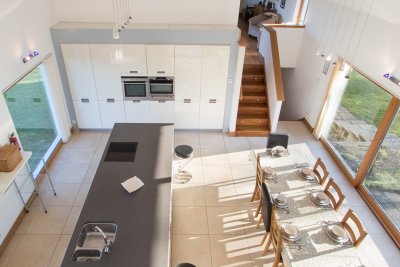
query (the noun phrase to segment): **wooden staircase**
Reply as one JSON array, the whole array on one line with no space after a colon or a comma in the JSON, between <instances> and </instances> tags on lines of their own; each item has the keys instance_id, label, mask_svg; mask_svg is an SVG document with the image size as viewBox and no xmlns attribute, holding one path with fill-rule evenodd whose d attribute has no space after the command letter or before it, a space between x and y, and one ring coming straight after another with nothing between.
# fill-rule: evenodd
<instances>
[{"instance_id":1,"label":"wooden staircase","mask_svg":"<svg viewBox=\"0 0 400 267\"><path fill-rule=\"evenodd\" d=\"M270 131L268 111L268 101L267 97L263 63L252 62L254 63L244 63L242 80L241 93L238 110L235 136L261 136L266 137Z\"/></svg>"}]
</instances>

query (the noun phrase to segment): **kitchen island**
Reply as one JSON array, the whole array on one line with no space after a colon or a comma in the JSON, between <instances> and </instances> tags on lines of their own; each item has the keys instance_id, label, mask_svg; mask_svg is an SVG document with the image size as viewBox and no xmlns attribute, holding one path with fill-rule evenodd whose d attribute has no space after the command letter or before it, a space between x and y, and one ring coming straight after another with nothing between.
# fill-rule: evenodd
<instances>
[{"instance_id":1,"label":"kitchen island","mask_svg":"<svg viewBox=\"0 0 400 267\"><path fill-rule=\"evenodd\" d=\"M174 128L172 124L142 124L118 123L114 126L95 176L62 263L62 267L93 266L165 267L169 266L170 241L171 201L171 178L173 151ZM100 260L93 262L74 262L72 258L82 226L88 222L113 222L118 226L115 241L110 247L110 253L103 253ZM111 157L112 162L106 160L108 148L112 142L122 142L137 143L134 161L118 162L118 157ZM130 194L121 186L122 182L134 176L140 177L145 186Z\"/></svg>"}]
</instances>

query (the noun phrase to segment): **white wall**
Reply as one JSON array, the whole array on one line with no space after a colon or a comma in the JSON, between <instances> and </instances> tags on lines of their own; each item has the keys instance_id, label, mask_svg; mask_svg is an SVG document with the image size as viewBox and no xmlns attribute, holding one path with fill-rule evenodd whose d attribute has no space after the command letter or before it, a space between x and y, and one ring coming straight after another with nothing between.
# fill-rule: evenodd
<instances>
[{"instance_id":1,"label":"white wall","mask_svg":"<svg viewBox=\"0 0 400 267\"><path fill-rule=\"evenodd\" d=\"M275 9L277 9L277 13L280 15L281 21L285 23L288 22L292 22L297 9L297 4L301 1L295 0L286 0L286 3L284 8L282 8L280 7L281 1L279 0L275 2Z\"/></svg>"},{"instance_id":2,"label":"white wall","mask_svg":"<svg viewBox=\"0 0 400 267\"><path fill-rule=\"evenodd\" d=\"M329 5L330 1L326 0L319 1L310 1L307 17L305 22L306 26L296 70L284 70L284 79L286 100L283 105L282 117L286 119L298 119L307 117L310 124L314 127L321 110L331 71L326 76L322 73L324 59L315 55L322 39L321 50L340 56L351 62L356 67L397 96L400 96L400 87L383 78L383 74L400 69L400 22L398 14L400 7L400 1L390 0L373 1L369 0L355 0L353 10L350 9L352 1L338 1L341 3L346 2L345 12L340 20L340 12L337 13L334 23L327 23L332 26L323 31L325 21L328 16ZM373 3L371 16L367 19L367 15L372 2ZM363 2L362 14L358 17L358 11L361 7Z\"/></svg>"},{"instance_id":3,"label":"white wall","mask_svg":"<svg viewBox=\"0 0 400 267\"><path fill-rule=\"evenodd\" d=\"M2 91L11 84L23 75L45 56L53 51L49 28L52 23L50 16L50 0L21 0L17 1L0 1L0 36L2 36L0 55L0 91ZM20 201L15 188L12 186L5 195L0 195L0 243L2 242L23 207L22 202ZM8 144L8 135L15 130L11 117L7 108L3 94L0 92L0 145ZM33 50L39 51L40 55L26 64L22 64L22 58ZM29 186L23 190L29 195L33 187ZM61 102L60 111L64 110L65 116L65 107Z\"/></svg>"},{"instance_id":4,"label":"white wall","mask_svg":"<svg viewBox=\"0 0 400 267\"><path fill-rule=\"evenodd\" d=\"M237 25L240 0L220 0L216 1L210 0L204 0L200 1L196 0L171 0L167 1L163 0L155 0L151 1L145 0L131 0L131 8L133 19L133 23L151 23L174 24L204 24L227 25ZM112 0L55 0L53 3L54 15L57 20L64 22L113 22L112 4Z\"/></svg>"},{"instance_id":5,"label":"white wall","mask_svg":"<svg viewBox=\"0 0 400 267\"><path fill-rule=\"evenodd\" d=\"M296 67L297 63L298 56L302 42L304 32L304 28L291 28L273 27L277 35L278 44L280 59L281 68L292 68Z\"/></svg>"}]
</instances>

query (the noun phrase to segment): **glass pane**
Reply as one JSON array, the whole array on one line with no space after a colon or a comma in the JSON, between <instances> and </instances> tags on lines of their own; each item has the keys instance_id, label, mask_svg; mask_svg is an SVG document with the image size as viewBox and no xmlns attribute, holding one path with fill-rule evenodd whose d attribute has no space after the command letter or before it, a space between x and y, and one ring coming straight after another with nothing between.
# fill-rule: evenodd
<instances>
[{"instance_id":1,"label":"glass pane","mask_svg":"<svg viewBox=\"0 0 400 267\"><path fill-rule=\"evenodd\" d=\"M9 90L4 94L6 102L18 134L22 146L25 151L32 151L33 155L29 162L29 166L34 170L57 136L57 134L49 104L43 79L39 67L37 67Z\"/></svg>"},{"instance_id":2,"label":"glass pane","mask_svg":"<svg viewBox=\"0 0 400 267\"><path fill-rule=\"evenodd\" d=\"M395 226L400 230L400 113L398 113L388 133L384 139L373 164L368 173L363 183L377 203L378 203Z\"/></svg>"},{"instance_id":3,"label":"glass pane","mask_svg":"<svg viewBox=\"0 0 400 267\"><path fill-rule=\"evenodd\" d=\"M341 81L336 84L341 84L342 88L337 89L343 91L336 101L339 101L335 117L333 119L326 137L325 138L335 151L339 157L353 175L357 173L362 162L368 150L372 140L377 130L387 109L392 96L359 73L353 70L348 80L345 79L344 75L340 76Z\"/></svg>"}]
</instances>

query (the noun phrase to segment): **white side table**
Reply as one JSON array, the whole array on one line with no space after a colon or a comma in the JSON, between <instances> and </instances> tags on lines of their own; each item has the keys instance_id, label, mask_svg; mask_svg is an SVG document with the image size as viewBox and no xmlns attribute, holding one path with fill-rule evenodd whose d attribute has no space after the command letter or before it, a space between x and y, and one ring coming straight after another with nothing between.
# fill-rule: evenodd
<instances>
[{"instance_id":1,"label":"white side table","mask_svg":"<svg viewBox=\"0 0 400 267\"><path fill-rule=\"evenodd\" d=\"M22 157L21 161L15 168L12 172L0 172L0 195L4 195L8 191L12 184L14 184L20 198L24 206L25 212L29 212L27 205L16 182L16 178L25 165L29 172L29 176L34 186L34 191L38 196L40 200L45 213L47 213L47 209L43 200L41 196L37 185L35 181L31 170L28 164L28 160L32 157L32 152L28 151L21 151ZM49 179L49 181L53 190L54 195L57 195L47 169L46 162L42 159L44 166L44 170Z\"/></svg>"}]
</instances>

